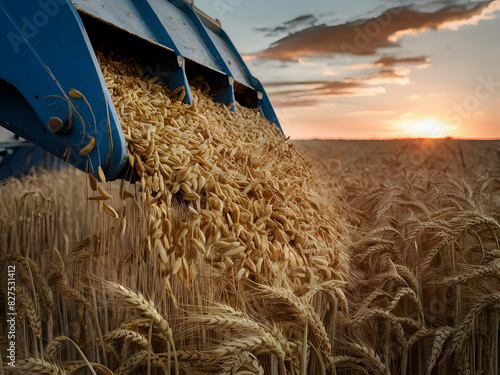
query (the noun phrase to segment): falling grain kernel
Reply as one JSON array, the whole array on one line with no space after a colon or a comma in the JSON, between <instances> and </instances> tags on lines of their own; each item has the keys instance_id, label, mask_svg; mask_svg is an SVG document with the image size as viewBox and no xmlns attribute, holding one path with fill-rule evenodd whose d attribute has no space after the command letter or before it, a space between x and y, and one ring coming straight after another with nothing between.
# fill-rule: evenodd
<instances>
[{"instance_id":1,"label":"falling grain kernel","mask_svg":"<svg viewBox=\"0 0 500 375\"><path fill-rule=\"evenodd\" d=\"M194 238L191 238L191 240L196 249L202 254L205 254L205 248L202 243L198 240Z\"/></svg>"},{"instance_id":2,"label":"falling grain kernel","mask_svg":"<svg viewBox=\"0 0 500 375\"><path fill-rule=\"evenodd\" d=\"M180 269L182 265L183 258L179 257L175 260L172 270L172 274L174 275L177 274Z\"/></svg>"},{"instance_id":3,"label":"falling grain kernel","mask_svg":"<svg viewBox=\"0 0 500 375\"><path fill-rule=\"evenodd\" d=\"M111 195L108 193L99 185L97 188L99 192L105 200L107 200L112 199L112 195Z\"/></svg>"},{"instance_id":4,"label":"falling grain kernel","mask_svg":"<svg viewBox=\"0 0 500 375\"><path fill-rule=\"evenodd\" d=\"M174 96L178 94L182 91L185 90L184 86L180 86L176 88L171 94L171 96Z\"/></svg>"},{"instance_id":5,"label":"falling grain kernel","mask_svg":"<svg viewBox=\"0 0 500 375\"><path fill-rule=\"evenodd\" d=\"M245 260L245 264L253 271L251 272L257 273L257 268L255 264L250 258L246 258Z\"/></svg>"},{"instance_id":6,"label":"falling grain kernel","mask_svg":"<svg viewBox=\"0 0 500 375\"><path fill-rule=\"evenodd\" d=\"M151 205L155 204L162 196L163 194L164 193L160 191L160 192L156 194L156 196L149 201L148 204Z\"/></svg>"},{"instance_id":7,"label":"falling grain kernel","mask_svg":"<svg viewBox=\"0 0 500 375\"><path fill-rule=\"evenodd\" d=\"M135 160L134 155L129 152L128 154L128 158L130 166L133 168L135 164Z\"/></svg>"},{"instance_id":8,"label":"falling grain kernel","mask_svg":"<svg viewBox=\"0 0 500 375\"><path fill-rule=\"evenodd\" d=\"M122 236L124 236L126 231L127 225L127 219L125 214L123 213L120 220L120 232Z\"/></svg>"},{"instance_id":9,"label":"falling grain kernel","mask_svg":"<svg viewBox=\"0 0 500 375\"><path fill-rule=\"evenodd\" d=\"M123 201L124 200L131 198L134 198L134 195L127 191L128 190L122 189L121 189L120 193L120 197Z\"/></svg>"},{"instance_id":10,"label":"falling grain kernel","mask_svg":"<svg viewBox=\"0 0 500 375\"><path fill-rule=\"evenodd\" d=\"M240 217L240 211L238 205L234 204L232 205L231 218L234 223L239 223Z\"/></svg>"},{"instance_id":11,"label":"falling grain kernel","mask_svg":"<svg viewBox=\"0 0 500 375\"><path fill-rule=\"evenodd\" d=\"M102 183L106 182L106 178L104 173L100 165L98 167L98 175Z\"/></svg>"},{"instance_id":12,"label":"falling grain kernel","mask_svg":"<svg viewBox=\"0 0 500 375\"><path fill-rule=\"evenodd\" d=\"M93 191L96 191L97 189L97 181L95 177L92 174L88 173L88 178L90 186Z\"/></svg>"},{"instance_id":13,"label":"falling grain kernel","mask_svg":"<svg viewBox=\"0 0 500 375\"><path fill-rule=\"evenodd\" d=\"M88 197L88 200L93 201L104 201L110 199L101 195L100 196L90 197Z\"/></svg>"},{"instance_id":14,"label":"falling grain kernel","mask_svg":"<svg viewBox=\"0 0 500 375\"><path fill-rule=\"evenodd\" d=\"M244 246L238 246L236 247L231 249L224 254L227 256L232 256L237 255L245 251L246 247Z\"/></svg>"},{"instance_id":15,"label":"falling grain kernel","mask_svg":"<svg viewBox=\"0 0 500 375\"><path fill-rule=\"evenodd\" d=\"M257 273L261 273L262 271L262 266L264 259L265 258L259 258L256 264L255 263L256 271Z\"/></svg>"},{"instance_id":16,"label":"falling grain kernel","mask_svg":"<svg viewBox=\"0 0 500 375\"><path fill-rule=\"evenodd\" d=\"M161 241L157 241L157 245L155 247L158 251L158 253L162 262L165 264L167 264L168 260L168 256L164 247L162 246Z\"/></svg>"},{"instance_id":17,"label":"falling grain kernel","mask_svg":"<svg viewBox=\"0 0 500 375\"><path fill-rule=\"evenodd\" d=\"M245 268L241 268L236 275L235 278L236 281L240 280L245 274L246 270Z\"/></svg>"},{"instance_id":18,"label":"falling grain kernel","mask_svg":"<svg viewBox=\"0 0 500 375\"><path fill-rule=\"evenodd\" d=\"M198 191L204 188L205 186L206 181L205 177L201 174L199 174L198 177Z\"/></svg>"},{"instance_id":19,"label":"falling grain kernel","mask_svg":"<svg viewBox=\"0 0 500 375\"><path fill-rule=\"evenodd\" d=\"M147 80L147 83L151 84L154 83L159 80L159 77L157 76L155 76Z\"/></svg>"},{"instance_id":20,"label":"falling grain kernel","mask_svg":"<svg viewBox=\"0 0 500 375\"><path fill-rule=\"evenodd\" d=\"M180 93L178 99L178 100L182 102L184 99L186 95L186 91L183 89Z\"/></svg>"},{"instance_id":21,"label":"falling grain kernel","mask_svg":"<svg viewBox=\"0 0 500 375\"><path fill-rule=\"evenodd\" d=\"M178 193L180 189L181 185L177 183L174 183L171 189L171 193L174 194Z\"/></svg>"},{"instance_id":22,"label":"falling grain kernel","mask_svg":"<svg viewBox=\"0 0 500 375\"><path fill-rule=\"evenodd\" d=\"M277 228L275 232L275 240L282 244L285 244L289 242L290 240L288 236L284 231L279 228Z\"/></svg>"},{"instance_id":23,"label":"falling grain kernel","mask_svg":"<svg viewBox=\"0 0 500 375\"><path fill-rule=\"evenodd\" d=\"M139 155L137 154L135 154L135 162L136 168L140 171L138 172L144 173L145 171L145 169L141 159Z\"/></svg>"},{"instance_id":24,"label":"falling grain kernel","mask_svg":"<svg viewBox=\"0 0 500 375\"><path fill-rule=\"evenodd\" d=\"M114 218L118 218L119 216L117 212L110 206L105 203L102 203L104 211L106 214Z\"/></svg>"},{"instance_id":25,"label":"falling grain kernel","mask_svg":"<svg viewBox=\"0 0 500 375\"><path fill-rule=\"evenodd\" d=\"M83 96L83 94L79 91L75 89L71 88L69 92L68 93L71 98L75 99L82 98Z\"/></svg>"},{"instance_id":26,"label":"falling grain kernel","mask_svg":"<svg viewBox=\"0 0 500 375\"><path fill-rule=\"evenodd\" d=\"M189 230L188 228L184 228L184 229L180 231L178 235L177 240L176 242L180 244L183 238L188 234Z\"/></svg>"},{"instance_id":27,"label":"falling grain kernel","mask_svg":"<svg viewBox=\"0 0 500 375\"><path fill-rule=\"evenodd\" d=\"M81 149L79 153L82 156L84 156L90 153L94 148L96 143L96 138L92 136L88 144Z\"/></svg>"}]
</instances>

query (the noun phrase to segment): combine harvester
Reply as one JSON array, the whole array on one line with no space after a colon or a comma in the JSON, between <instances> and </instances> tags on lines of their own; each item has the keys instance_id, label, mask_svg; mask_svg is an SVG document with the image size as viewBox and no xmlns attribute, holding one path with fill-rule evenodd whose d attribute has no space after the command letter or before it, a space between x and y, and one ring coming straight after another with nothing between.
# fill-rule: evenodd
<instances>
[{"instance_id":1,"label":"combine harvester","mask_svg":"<svg viewBox=\"0 0 500 375\"><path fill-rule=\"evenodd\" d=\"M171 0L0 0L0 124L14 134L42 148L59 159L49 157L39 148L25 141L0 142L0 179L20 175L34 165L52 165L61 158L85 172L89 165L101 165L108 180L122 177L127 163L127 151L123 133L93 49L108 46L121 55L139 58L149 76L158 76L173 90L185 88L184 103L191 104L192 98L188 80L201 76L210 87L214 100L236 110L235 101L247 107L258 108L262 116L281 129L275 113L261 83L250 73L243 60L217 21L212 19L194 6L191 1ZM96 140L95 148L87 155L80 155L80 150L89 143L93 136ZM97 175L97 170L89 171Z\"/></svg>"}]
</instances>

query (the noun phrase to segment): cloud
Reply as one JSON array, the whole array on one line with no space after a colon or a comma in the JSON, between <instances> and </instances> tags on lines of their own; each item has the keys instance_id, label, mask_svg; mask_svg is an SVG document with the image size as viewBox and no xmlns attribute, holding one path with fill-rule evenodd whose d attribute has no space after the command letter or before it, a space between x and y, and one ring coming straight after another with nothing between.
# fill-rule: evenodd
<instances>
[{"instance_id":1,"label":"cloud","mask_svg":"<svg viewBox=\"0 0 500 375\"><path fill-rule=\"evenodd\" d=\"M426 65L431 61L428 57L419 57L397 58L389 56L385 56L372 63L351 65L342 67L345 70L353 70L368 69L376 67L391 67L398 64L409 64L420 63Z\"/></svg>"},{"instance_id":2,"label":"cloud","mask_svg":"<svg viewBox=\"0 0 500 375\"><path fill-rule=\"evenodd\" d=\"M293 81L287 82L270 82L264 83L264 86L269 93L274 96L281 96L308 97L312 98L318 95L341 96L348 96L353 94L357 90L365 88L364 84L352 81L309 81L305 82Z\"/></svg>"},{"instance_id":3,"label":"cloud","mask_svg":"<svg viewBox=\"0 0 500 375\"><path fill-rule=\"evenodd\" d=\"M284 34L292 34L305 28L312 27L318 20L315 16L311 15L303 15L293 19L285 22L281 25L274 27L255 28L256 31L265 33L265 37L275 37L280 36Z\"/></svg>"},{"instance_id":4,"label":"cloud","mask_svg":"<svg viewBox=\"0 0 500 375\"><path fill-rule=\"evenodd\" d=\"M470 7L475 3L465 5L461 8L455 6L440 10L433 14L443 13L447 12L451 15L445 22L439 23L434 20L425 23L420 26L413 26L399 30L389 37L389 40L394 41L398 40L403 35L409 34L414 35L427 29L433 29L435 30L444 29L457 31L461 26L472 25L477 25L479 21L494 19L496 16L492 14L496 11L500 10L500 2L496 0L492 0L487 2L481 2L476 6L472 8ZM461 12L466 17L460 17ZM426 15L430 13L422 13Z\"/></svg>"},{"instance_id":5,"label":"cloud","mask_svg":"<svg viewBox=\"0 0 500 375\"><path fill-rule=\"evenodd\" d=\"M476 23L483 19L491 19L493 12L499 9L499 1L494 2L479 2L473 5L449 6L433 12L423 12L406 7L392 8L371 19L363 19L334 26L314 25L298 31L279 40L267 49L257 54L257 57L265 59L294 60L301 58L333 53L363 55L375 54L377 49L399 46L398 40L401 35L410 33L414 34L429 29L437 30L443 28L456 28L466 24Z\"/></svg>"},{"instance_id":6,"label":"cloud","mask_svg":"<svg viewBox=\"0 0 500 375\"><path fill-rule=\"evenodd\" d=\"M408 77L410 70L406 68L383 69L373 74L363 77L349 77L342 80L329 81L325 80L307 81L289 81L267 82L263 84L273 101L273 105L280 106L307 106L318 105L323 102L334 97L350 97L373 96L387 92L383 85L390 84L406 85L411 82Z\"/></svg>"},{"instance_id":7,"label":"cloud","mask_svg":"<svg viewBox=\"0 0 500 375\"><path fill-rule=\"evenodd\" d=\"M254 28L255 31L263 33L265 37L281 37L293 34L310 27L320 25L330 25L338 23L340 21L334 12L327 12L316 16L311 14L309 14L300 16L285 22L283 24L273 27Z\"/></svg>"},{"instance_id":8,"label":"cloud","mask_svg":"<svg viewBox=\"0 0 500 375\"><path fill-rule=\"evenodd\" d=\"M316 107L321 105L320 101L315 99L310 99L306 98L300 99L301 98L295 99L290 99L275 97L271 96L271 100L273 107Z\"/></svg>"},{"instance_id":9,"label":"cloud","mask_svg":"<svg viewBox=\"0 0 500 375\"><path fill-rule=\"evenodd\" d=\"M429 62L429 58L425 57L418 57L400 58L400 59L393 57L387 57L387 56L381 58L375 62L374 61L373 65L378 66L383 66L385 67L403 63L427 63Z\"/></svg>"},{"instance_id":10,"label":"cloud","mask_svg":"<svg viewBox=\"0 0 500 375\"><path fill-rule=\"evenodd\" d=\"M380 94L385 93L385 88L378 85L376 80L381 83L396 83L394 81L402 78L396 74L385 72L370 77L358 78L355 79L351 78L341 81L316 81L300 82L296 81L284 82L271 82L263 83L275 106L316 106L335 97L359 97L374 96Z\"/></svg>"},{"instance_id":11,"label":"cloud","mask_svg":"<svg viewBox=\"0 0 500 375\"><path fill-rule=\"evenodd\" d=\"M364 83L371 85L395 84L405 85L411 83L408 77L410 70L406 68L394 68L392 69L383 69L376 73L370 76L348 80L353 82Z\"/></svg>"}]
</instances>

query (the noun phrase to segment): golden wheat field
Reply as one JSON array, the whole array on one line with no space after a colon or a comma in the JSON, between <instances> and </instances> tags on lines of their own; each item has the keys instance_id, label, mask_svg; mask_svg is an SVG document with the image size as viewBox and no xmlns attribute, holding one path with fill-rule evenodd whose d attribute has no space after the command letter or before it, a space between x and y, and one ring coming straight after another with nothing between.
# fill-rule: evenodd
<instances>
[{"instance_id":1,"label":"golden wheat field","mask_svg":"<svg viewBox=\"0 0 500 375\"><path fill-rule=\"evenodd\" d=\"M1 311L10 311L8 278L15 278L15 339L11 339L12 324L6 319L0 322L1 374L280 374L498 374L500 347L500 142L441 140L376 141L286 141L277 129L252 110L238 106L236 113L212 101L202 82L193 82L194 105L182 105L183 91L172 92L154 77L146 76L139 62L99 53L98 57L129 147L129 180L107 182L71 168L37 172L21 179L11 179L0 185L0 233Z\"/></svg>"}]
</instances>

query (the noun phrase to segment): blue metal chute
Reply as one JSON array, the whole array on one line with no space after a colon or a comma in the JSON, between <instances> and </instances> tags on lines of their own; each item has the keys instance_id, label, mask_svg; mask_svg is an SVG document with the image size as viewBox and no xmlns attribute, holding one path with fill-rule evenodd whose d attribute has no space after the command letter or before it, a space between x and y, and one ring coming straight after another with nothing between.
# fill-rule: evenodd
<instances>
[{"instance_id":1,"label":"blue metal chute","mask_svg":"<svg viewBox=\"0 0 500 375\"><path fill-rule=\"evenodd\" d=\"M127 153L123 133L95 56L92 44L104 42L121 52L128 49L129 54L147 61L147 70L150 75L157 75L173 90L182 86L186 93L184 102L192 103L189 80L200 74L209 85L215 99L236 111L235 101L260 109L261 114L281 130L277 117L261 84L249 71L241 57L219 24L183 0L72 0L40 0L36 1L0 0L0 89L0 125L81 169L96 174L98 164L102 167L108 179L120 176L126 163ZM96 147L87 155L80 155L81 150L95 137Z\"/></svg>"},{"instance_id":2,"label":"blue metal chute","mask_svg":"<svg viewBox=\"0 0 500 375\"><path fill-rule=\"evenodd\" d=\"M69 2L31 1L27 2L0 0L0 49L3 55L0 61L0 76L4 93L8 93L0 105L0 120L8 130L41 147L60 158L66 158L68 162L80 169L96 173L100 164L108 177L113 178L120 173L126 163L127 155L124 138L105 83L83 25L73 5ZM79 155L81 149L89 143L92 137L96 138L96 148L86 156ZM27 109L26 102L36 115L28 122L22 121L22 107ZM83 95L78 98L71 97L70 92L73 88ZM39 4L51 4L50 8L41 8ZM26 103L20 103L22 97ZM13 96L18 97L14 103Z\"/></svg>"}]
</instances>

